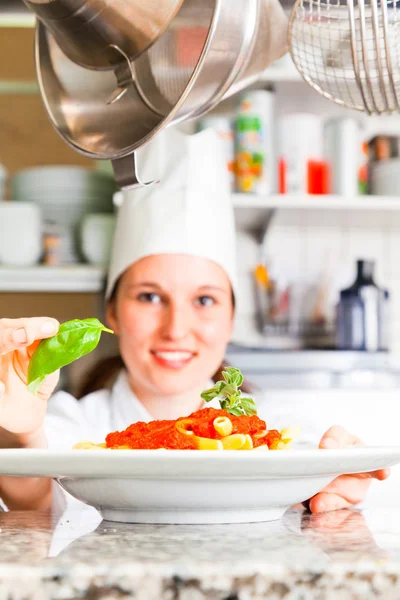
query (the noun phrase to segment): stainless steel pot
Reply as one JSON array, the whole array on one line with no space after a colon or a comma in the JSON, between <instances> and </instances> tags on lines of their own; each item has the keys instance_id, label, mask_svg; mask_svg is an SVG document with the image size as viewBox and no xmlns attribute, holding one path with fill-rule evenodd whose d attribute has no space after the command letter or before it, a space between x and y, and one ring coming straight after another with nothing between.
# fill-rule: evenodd
<instances>
[{"instance_id":1,"label":"stainless steel pot","mask_svg":"<svg viewBox=\"0 0 400 600\"><path fill-rule=\"evenodd\" d=\"M28 8L35 13L53 35L65 54L75 63L88 68L101 69L109 69L121 62L121 55L113 49L116 45L132 60L152 45L165 31L185 0L128 0L48 0L23 0Z\"/></svg>"},{"instance_id":2,"label":"stainless steel pot","mask_svg":"<svg viewBox=\"0 0 400 600\"><path fill-rule=\"evenodd\" d=\"M121 185L143 185L135 169L134 151L148 142L162 129L168 125L198 117L229 95L238 91L257 78L271 61L286 50L286 18L277 0L201 0L185 0L164 34L134 61L116 44L113 49L121 58L114 71L100 71L85 68L71 60L60 47L53 36L42 24L38 24L36 40L36 62L41 93L53 125L66 142L77 151L92 158L113 160L116 176ZM279 23L280 40L271 32L270 19L274 24ZM187 48L194 40L195 46Z\"/></svg>"},{"instance_id":3,"label":"stainless steel pot","mask_svg":"<svg viewBox=\"0 0 400 600\"><path fill-rule=\"evenodd\" d=\"M273 0L261 0L257 25L257 30L254 38L252 51L247 60L246 64L224 97L224 99L233 95L239 92L258 81L263 73L271 63L282 57L288 50L288 19L280 3Z\"/></svg>"}]
</instances>

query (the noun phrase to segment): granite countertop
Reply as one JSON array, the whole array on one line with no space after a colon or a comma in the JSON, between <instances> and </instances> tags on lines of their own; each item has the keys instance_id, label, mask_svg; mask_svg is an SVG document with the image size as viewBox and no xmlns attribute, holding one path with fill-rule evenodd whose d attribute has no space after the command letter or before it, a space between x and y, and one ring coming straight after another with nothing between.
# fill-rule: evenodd
<instances>
[{"instance_id":1,"label":"granite countertop","mask_svg":"<svg viewBox=\"0 0 400 600\"><path fill-rule=\"evenodd\" d=\"M313 516L292 510L286 513L282 520L268 523L200 526L138 525L102 522L95 511L76 507L70 509L58 520L48 513L22 512L0 513L0 600L116 600L134 598L138 600L254 600L262 598L296 600L320 599L327 600L383 598L387 600L400 598L400 512L394 509L358 511L345 510Z\"/></svg>"}]
</instances>

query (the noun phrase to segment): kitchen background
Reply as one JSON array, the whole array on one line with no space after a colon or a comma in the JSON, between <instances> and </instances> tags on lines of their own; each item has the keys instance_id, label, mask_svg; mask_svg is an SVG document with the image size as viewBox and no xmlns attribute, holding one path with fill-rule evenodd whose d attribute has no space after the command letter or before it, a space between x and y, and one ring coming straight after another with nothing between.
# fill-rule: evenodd
<instances>
[{"instance_id":1,"label":"kitchen background","mask_svg":"<svg viewBox=\"0 0 400 600\"><path fill-rule=\"evenodd\" d=\"M201 122L184 126L189 130L214 126L226 142L227 167L232 175L232 198L237 222L240 289L235 330L228 358L264 389L395 389L400 372L400 116L367 117L338 107L319 96L299 77L288 55L270 67L255 90L222 104ZM102 292L109 245L120 195L115 191L109 163L96 164L69 149L50 126L38 91L33 58L34 20L20 2L3 2L0 11L0 166L0 198L3 184L5 202L0 203L0 316L14 317L44 314L63 320L103 315ZM74 392L84 371L98 358L115 352L114 340L105 335L97 351L65 370L62 385ZM70 170L27 169L51 165L74 168ZM362 259L358 284L349 289L356 279L356 261ZM77 223L75 239L66 223ZM260 146L259 129L266 132L266 139ZM96 173L78 170L74 167L88 167Z\"/></svg>"}]
</instances>

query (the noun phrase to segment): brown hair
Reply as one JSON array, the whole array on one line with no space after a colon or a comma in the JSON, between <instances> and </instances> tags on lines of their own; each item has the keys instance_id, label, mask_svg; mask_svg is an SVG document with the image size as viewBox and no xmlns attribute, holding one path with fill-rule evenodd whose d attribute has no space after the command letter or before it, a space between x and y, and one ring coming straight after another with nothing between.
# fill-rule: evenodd
<instances>
[{"instance_id":1,"label":"brown hair","mask_svg":"<svg viewBox=\"0 0 400 600\"><path fill-rule=\"evenodd\" d=\"M105 358L97 362L87 373L80 385L78 390L77 397L79 399L93 392L103 389L110 389L112 386L121 370L126 368L123 360L120 354L116 356ZM257 390L250 383L245 380L241 386L242 392L248 394L253 393ZM228 365L224 361L211 379L215 382L222 379L222 371Z\"/></svg>"}]
</instances>

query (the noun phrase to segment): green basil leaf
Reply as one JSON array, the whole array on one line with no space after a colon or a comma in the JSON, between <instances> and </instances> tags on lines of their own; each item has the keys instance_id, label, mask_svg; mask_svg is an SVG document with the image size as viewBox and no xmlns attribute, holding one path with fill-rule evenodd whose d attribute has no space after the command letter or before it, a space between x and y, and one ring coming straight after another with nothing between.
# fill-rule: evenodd
<instances>
[{"instance_id":1,"label":"green basil leaf","mask_svg":"<svg viewBox=\"0 0 400 600\"><path fill-rule=\"evenodd\" d=\"M222 395L226 397L230 397L237 394L239 392L238 391L235 386L234 386L230 384L226 384L224 383L222 387L221 385L220 395Z\"/></svg>"},{"instance_id":2,"label":"green basil leaf","mask_svg":"<svg viewBox=\"0 0 400 600\"><path fill-rule=\"evenodd\" d=\"M242 409L238 407L231 407L228 412L236 416L240 416L244 415L244 413Z\"/></svg>"},{"instance_id":3,"label":"green basil leaf","mask_svg":"<svg viewBox=\"0 0 400 600\"><path fill-rule=\"evenodd\" d=\"M224 410L228 412L230 412L230 404L229 400L220 400L220 405L222 410Z\"/></svg>"},{"instance_id":4,"label":"green basil leaf","mask_svg":"<svg viewBox=\"0 0 400 600\"><path fill-rule=\"evenodd\" d=\"M241 372L239 371L236 376L236 382L235 382L238 388L243 384L244 378Z\"/></svg>"},{"instance_id":5,"label":"green basil leaf","mask_svg":"<svg viewBox=\"0 0 400 600\"><path fill-rule=\"evenodd\" d=\"M201 398L207 402L209 402L211 401L219 395L215 390L216 389L212 388L210 389L205 391L201 393Z\"/></svg>"},{"instance_id":6,"label":"green basil leaf","mask_svg":"<svg viewBox=\"0 0 400 600\"><path fill-rule=\"evenodd\" d=\"M240 370L233 367L226 367L224 371L223 372L223 376L226 381L230 384L234 386L239 387L242 385L243 381L243 376L240 371Z\"/></svg>"},{"instance_id":7,"label":"green basil leaf","mask_svg":"<svg viewBox=\"0 0 400 600\"><path fill-rule=\"evenodd\" d=\"M31 393L36 394L46 376L71 363L94 350L98 344L103 331L113 333L110 329L106 328L97 318L89 318L84 320L73 320L61 324L56 335L50 338L41 341L31 358L28 369L28 389Z\"/></svg>"},{"instance_id":8,"label":"green basil leaf","mask_svg":"<svg viewBox=\"0 0 400 600\"><path fill-rule=\"evenodd\" d=\"M232 372L232 368L228 367L222 372L222 374L223 378L227 384L231 385L234 381L234 373Z\"/></svg>"},{"instance_id":9,"label":"green basil leaf","mask_svg":"<svg viewBox=\"0 0 400 600\"><path fill-rule=\"evenodd\" d=\"M227 367L222 371L223 380L217 382L213 388L204 391L201 396L204 400L208 402L215 398L219 398L220 408L231 414L238 416L245 415L249 416L257 414L256 404L252 398L247 397L243 397L240 388L244 379L240 370L233 367Z\"/></svg>"},{"instance_id":10,"label":"green basil leaf","mask_svg":"<svg viewBox=\"0 0 400 600\"><path fill-rule=\"evenodd\" d=\"M225 383L220 381L220 382L215 383L217 384L212 388L206 390L201 393L201 398L208 402L221 395L221 389L224 384Z\"/></svg>"},{"instance_id":11,"label":"green basil leaf","mask_svg":"<svg viewBox=\"0 0 400 600\"><path fill-rule=\"evenodd\" d=\"M255 402L252 398L246 397L244 397L240 399L241 405L246 415L249 416L255 415L257 414L257 410Z\"/></svg>"}]
</instances>

